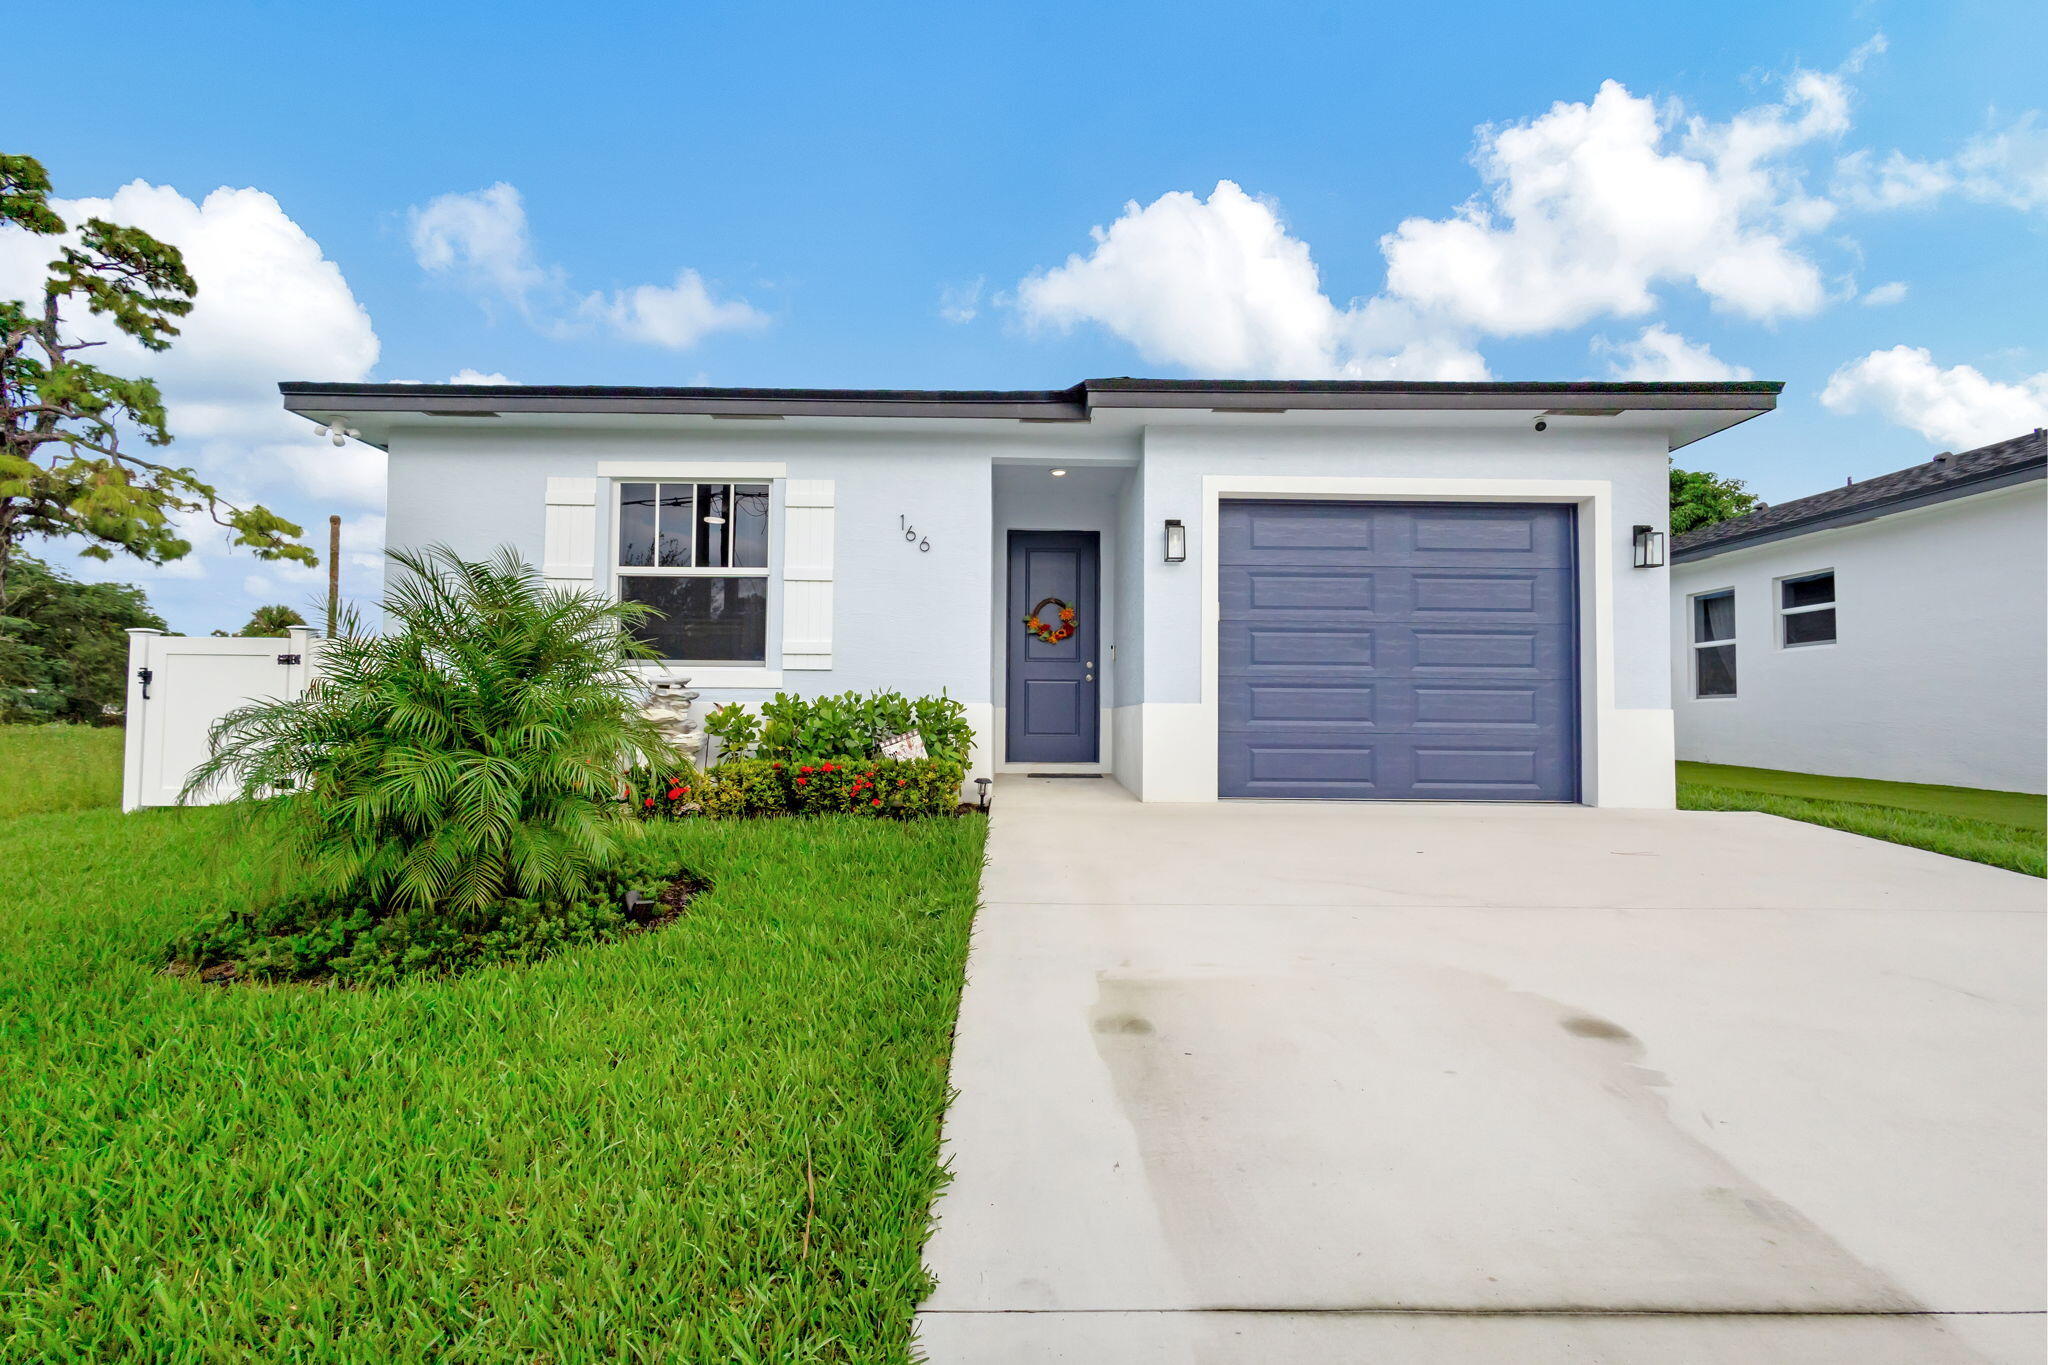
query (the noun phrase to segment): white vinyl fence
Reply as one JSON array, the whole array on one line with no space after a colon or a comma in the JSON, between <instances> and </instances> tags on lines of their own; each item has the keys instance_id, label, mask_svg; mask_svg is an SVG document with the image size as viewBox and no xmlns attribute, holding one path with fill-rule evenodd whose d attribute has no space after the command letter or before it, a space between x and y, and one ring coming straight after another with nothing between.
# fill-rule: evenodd
<instances>
[{"instance_id":1,"label":"white vinyl fence","mask_svg":"<svg viewBox=\"0 0 2048 1365\"><path fill-rule=\"evenodd\" d=\"M203 637L168 636L151 629L130 629L125 751L122 808L129 812L143 807L175 805L189 773L207 756L208 730L223 714L250 701L297 698L316 676L321 639L308 627L295 627L283 638ZM196 798L207 801L222 799L223 792Z\"/></svg>"}]
</instances>

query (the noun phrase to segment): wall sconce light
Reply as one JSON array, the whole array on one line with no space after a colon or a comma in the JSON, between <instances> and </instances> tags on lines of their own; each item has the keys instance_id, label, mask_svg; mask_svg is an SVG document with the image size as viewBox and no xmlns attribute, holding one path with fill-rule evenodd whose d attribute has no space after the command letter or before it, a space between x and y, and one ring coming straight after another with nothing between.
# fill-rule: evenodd
<instances>
[{"instance_id":1,"label":"wall sconce light","mask_svg":"<svg viewBox=\"0 0 2048 1365\"><path fill-rule=\"evenodd\" d=\"M1665 534L1646 524L1637 524L1633 529L1634 566L1638 568L1650 568L1663 567L1666 561Z\"/></svg>"},{"instance_id":2,"label":"wall sconce light","mask_svg":"<svg viewBox=\"0 0 2048 1365\"><path fill-rule=\"evenodd\" d=\"M1164 524L1164 561L1170 563L1180 563L1186 560L1186 535L1183 523L1176 519L1167 519Z\"/></svg>"}]
</instances>

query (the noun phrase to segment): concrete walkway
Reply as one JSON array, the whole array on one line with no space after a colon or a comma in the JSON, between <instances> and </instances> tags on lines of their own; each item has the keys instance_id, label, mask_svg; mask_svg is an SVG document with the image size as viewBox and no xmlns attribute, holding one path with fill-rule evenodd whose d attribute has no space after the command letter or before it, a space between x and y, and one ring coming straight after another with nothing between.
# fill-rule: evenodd
<instances>
[{"instance_id":1,"label":"concrete walkway","mask_svg":"<svg viewBox=\"0 0 2048 1365\"><path fill-rule=\"evenodd\" d=\"M2044 1355L2044 895L2039 880L1762 815L1600 811L1568 807L1136 804L1110 782L1005 779L997 783L991 853L955 1053L946 1136L955 1173L926 1256L939 1285L918 1320L931 1362L1250 1365L1254 1362L2040 1362Z\"/></svg>"}]
</instances>

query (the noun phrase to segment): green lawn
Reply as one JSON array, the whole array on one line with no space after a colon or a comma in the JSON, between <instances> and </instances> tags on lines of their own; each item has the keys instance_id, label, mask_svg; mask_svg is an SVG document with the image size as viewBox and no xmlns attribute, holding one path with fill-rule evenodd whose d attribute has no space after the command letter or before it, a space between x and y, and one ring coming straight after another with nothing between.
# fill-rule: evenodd
<instances>
[{"instance_id":1,"label":"green lawn","mask_svg":"<svg viewBox=\"0 0 2048 1365\"><path fill-rule=\"evenodd\" d=\"M0 819L0 1189L0 1360L202 1362L906 1361L929 1203L941 1179L936 1152L950 1042L986 827L978 818L901 823L824 819L654 826L677 858L715 883L682 921L660 932L518 968L367 993L303 987L208 987L156 971L161 945L177 929L222 903L263 893L239 820L221 809L118 814L105 808Z\"/></svg>"},{"instance_id":2,"label":"green lawn","mask_svg":"<svg viewBox=\"0 0 2048 1365\"><path fill-rule=\"evenodd\" d=\"M0 726L0 819L29 813L119 807L124 733L121 728L66 725Z\"/></svg>"},{"instance_id":3,"label":"green lawn","mask_svg":"<svg viewBox=\"0 0 2048 1365\"><path fill-rule=\"evenodd\" d=\"M2022 793L1833 777L1753 768L1683 762L1678 764L1678 796L1680 808L1703 810L1754 810L1802 820L2037 876L2048 876L2048 798Z\"/></svg>"}]
</instances>

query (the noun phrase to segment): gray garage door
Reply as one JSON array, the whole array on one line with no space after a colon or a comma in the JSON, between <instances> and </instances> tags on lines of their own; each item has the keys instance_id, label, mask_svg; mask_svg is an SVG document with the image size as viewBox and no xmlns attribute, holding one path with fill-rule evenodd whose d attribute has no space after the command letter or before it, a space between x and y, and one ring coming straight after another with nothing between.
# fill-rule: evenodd
<instances>
[{"instance_id":1,"label":"gray garage door","mask_svg":"<svg viewBox=\"0 0 2048 1365\"><path fill-rule=\"evenodd\" d=\"M1577 797L1578 756L1573 512L1553 505L1226 501L1221 507L1219 668L1220 792L1224 797L1569 801Z\"/></svg>"}]
</instances>

